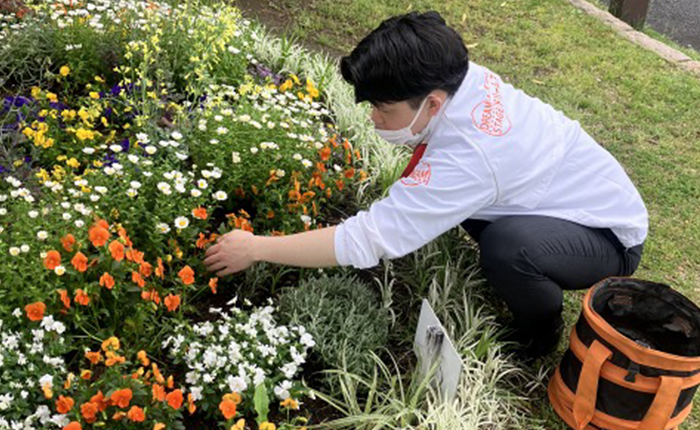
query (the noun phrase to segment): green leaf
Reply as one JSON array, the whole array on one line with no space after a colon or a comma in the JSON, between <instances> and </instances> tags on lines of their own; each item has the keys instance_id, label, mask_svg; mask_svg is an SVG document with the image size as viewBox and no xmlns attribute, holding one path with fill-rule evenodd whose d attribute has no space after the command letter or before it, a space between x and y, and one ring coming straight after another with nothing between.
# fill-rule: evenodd
<instances>
[{"instance_id":1,"label":"green leaf","mask_svg":"<svg viewBox=\"0 0 700 430\"><path fill-rule=\"evenodd\" d=\"M267 392L266 384L262 383L256 387L254 398L254 405L257 416L256 420L258 424L267 421L268 417L269 409L269 400Z\"/></svg>"}]
</instances>

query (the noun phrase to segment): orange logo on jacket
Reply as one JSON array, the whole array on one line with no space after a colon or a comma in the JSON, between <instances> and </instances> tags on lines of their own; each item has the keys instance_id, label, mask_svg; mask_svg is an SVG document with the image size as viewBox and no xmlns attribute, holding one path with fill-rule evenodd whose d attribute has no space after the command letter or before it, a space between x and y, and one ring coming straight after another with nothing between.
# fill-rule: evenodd
<instances>
[{"instance_id":1,"label":"orange logo on jacket","mask_svg":"<svg viewBox=\"0 0 700 430\"><path fill-rule=\"evenodd\" d=\"M472 119L476 128L485 133L492 136L499 137L508 133L512 127L512 123L506 113L502 101L502 96L500 90L500 84L496 75L492 73L488 73L485 80L484 87L487 93L486 99L478 104L472 111Z\"/></svg>"},{"instance_id":2,"label":"orange logo on jacket","mask_svg":"<svg viewBox=\"0 0 700 430\"><path fill-rule=\"evenodd\" d=\"M429 163L421 160L415 167L409 176L403 178L402 177L400 181L403 185L410 186L426 185L429 183L431 175L431 167Z\"/></svg>"}]
</instances>

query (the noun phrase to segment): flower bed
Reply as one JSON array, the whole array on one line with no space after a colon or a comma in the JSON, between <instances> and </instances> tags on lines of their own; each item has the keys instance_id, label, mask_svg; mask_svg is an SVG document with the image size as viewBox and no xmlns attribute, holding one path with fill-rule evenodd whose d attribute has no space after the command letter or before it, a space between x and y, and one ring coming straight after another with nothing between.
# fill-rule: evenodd
<instances>
[{"instance_id":1,"label":"flower bed","mask_svg":"<svg viewBox=\"0 0 700 430\"><path fill-rule=\"evenodd\" d=\"M308 420L309 414L299 406L306 390L299 376L314 340L302 326L276 323L273 307L256 297L240 298L241 305L227 300L241 276L222 280L206 273L203 263L204 249L232 227L276 236L322 227L334 216L331 209L349 198L368 177L361 168L360 153L336 129L324 98L324 88L310 77L272 71L255 58L256 28L233 7L124 0L18 2L0 15L0 86L3 97L0 111L0 316L3 344L0 357L0 428L142 428L147 429L183 428L186 420L235 428L291 428ZM202 311L212 303L218 304L209 316Z\"/></svg>"}]
</instances>

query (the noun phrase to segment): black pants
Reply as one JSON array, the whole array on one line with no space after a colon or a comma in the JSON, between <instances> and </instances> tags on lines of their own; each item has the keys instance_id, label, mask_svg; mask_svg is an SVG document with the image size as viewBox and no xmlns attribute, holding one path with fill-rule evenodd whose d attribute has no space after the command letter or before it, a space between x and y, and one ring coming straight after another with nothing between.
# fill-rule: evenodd
<instances>
[{"instance_id":1,"label":"black pants","mask_svg":"<svg viewBox=\"0 0 700 430\"><path fill-rule=\"evenodd\" d=\"M626 250L611 230L592 228L557 218L538 216L509 216L490 222L482 220L465 220L461 225L479 245L481 267L489 284L500 295L514 315L514 326L527 338L550 344L560 323L563 300L563 290L584 289L609 276L629 276L638 268L644 244Z\"/></svg>"}]
</instances>

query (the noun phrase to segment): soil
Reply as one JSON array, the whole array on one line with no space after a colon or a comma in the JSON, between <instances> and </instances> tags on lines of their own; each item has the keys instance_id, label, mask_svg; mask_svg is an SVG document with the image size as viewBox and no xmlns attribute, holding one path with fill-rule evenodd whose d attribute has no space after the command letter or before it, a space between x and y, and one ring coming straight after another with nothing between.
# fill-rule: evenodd
<instances>
[{"instance_id":1,"label":"soil","mask_svg":"<svg viewBox=\"0 0 700 430\"><path fill-rule=\"evenodd\" d=\"M293 32L295 17L287 10L270 0L236 0L235 6L242 10L244 16L254 18L263 24L274 33L279 36L285 35L288 36ZM338 58L348 53L335 48L322 45L305 39L303 45L313 51L318 52L325 53L333 57Z\"/></svg>"}]
</instances>

